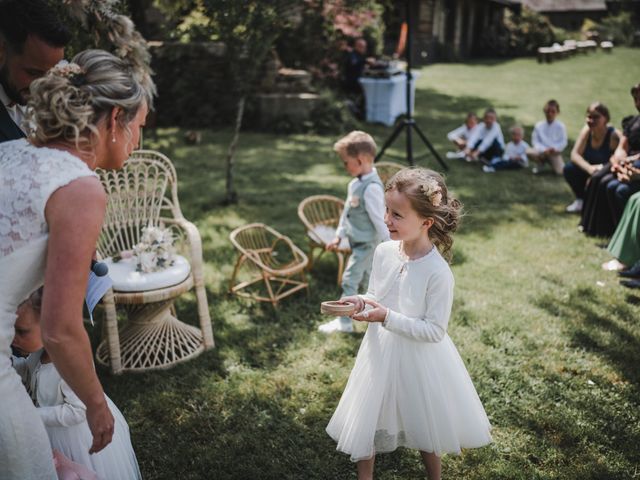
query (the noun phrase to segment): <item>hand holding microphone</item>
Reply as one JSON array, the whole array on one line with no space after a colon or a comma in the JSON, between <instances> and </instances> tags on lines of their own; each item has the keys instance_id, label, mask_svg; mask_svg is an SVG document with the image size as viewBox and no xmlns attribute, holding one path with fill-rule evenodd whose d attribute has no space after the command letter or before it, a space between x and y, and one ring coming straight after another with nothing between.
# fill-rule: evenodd
<instances>
[{"instance_id":1,"label":"hand holding microphone","mask_svg":"<svg viewBox=\"0 0 640 480\"><path fill-rule=\"evenodd\" d=\"M90 270L97 276L101 277L107 275L109 270L107 264L103 262L100 262L94 259L91 260L91 265Z\"/></svg>"}]
</instances>

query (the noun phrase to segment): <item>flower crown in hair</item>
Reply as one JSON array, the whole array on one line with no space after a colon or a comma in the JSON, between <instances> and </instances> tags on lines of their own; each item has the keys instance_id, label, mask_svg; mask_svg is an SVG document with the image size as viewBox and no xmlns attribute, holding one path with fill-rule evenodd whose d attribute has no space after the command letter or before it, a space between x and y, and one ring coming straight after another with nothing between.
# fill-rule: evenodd
<instances>
[{"instance_id":1,"label":"flower crown in hair","mask_svg":"<svg viewBox=\"0 0 640 480\"><path fill-rule=\"evenodd\" d=\"M442 191L440 186L436 180L432 177L428 177L420 186L423 194L428 198L431 204L435 207L440 207L442 200Z\"/></svg>"},{"instance_id":2,"label":"flower crown in hair","mask_svg":"<svg viewBox=\"0 0 640 480\"><path fill-rule=\"evenodd\" d=\"M49 71L54 74L68 79L73 86L77 87L81 86L86 83L85 72L78 64L74 63L70 63L65 60L61 60Z\"/></svg>"}]
</instances>

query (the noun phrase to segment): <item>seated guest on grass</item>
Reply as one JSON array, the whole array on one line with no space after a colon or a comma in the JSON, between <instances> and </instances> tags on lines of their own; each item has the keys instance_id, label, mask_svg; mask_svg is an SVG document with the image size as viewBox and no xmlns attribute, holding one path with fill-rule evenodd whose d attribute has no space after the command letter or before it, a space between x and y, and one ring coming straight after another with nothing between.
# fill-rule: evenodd
<instances>
[{"instance_id":1,"label":"seated guest on grass","mask_svg":"<svg viewBox=\"0 0 640 480\"><path fill-rule=\"evenodd\" d=\"M478 122L477 115L473 112L469 112L466 117L465 122L459 127L451 131L447 134L447 138L457 147L458 151L454 152L447 152L447 158L459 158L463 159L465 156L464 150L467 145L467 141L477 126Z\"/></svg>"},{"instance_id":2,"label":"seated guest on grass","mask_svg":"<svg viewBox=\"0 0 640 480\"><path fill-rule=\"evenodd\" d=\"M502 131L497 119L497 114L493 108L489 108L484 112L483 121L475 128L467 142L467 145L464 151L468 161L477 161L481 159L488 162L497 157L501 157L504 152L504 139Z\"/></svg>"},{"instance_id":3,"label":"seated guest on grass","mask_svg":"<svg viewBox=\"0 0 640 480\"><path fill-rule=\"evenodd\" d=\"M618 144L619 137L614 128L608 125L610 117L608 108L600 102L594 102L587 108L586 124L582 129L575 143L571 153L571 162L566 164L563 171L565 179L573 191L576 199L565 209L569 213L580 213L583 209L587 181L591 184L601 170L607 174L610 166L609 161Z\"/></svg>"},{"instance_id":4,"label":"seated guest on grass","mask_svg":"<svg viewBox=\"0 0 640 480\"><path fill-rule=\"evenodd\" d=\"M610 182L616 180L617 172L614 171L614 166L617 162L614 153L618 146L621 133L612 127L608 127L611 132L611 138L609 146L610 156L609 161L603 164L602 168L592 175L585 189L584 204L581 217L580 228L583 232L590 236L609 237L613 234L617 221L614 219L607 195L607 188ZM605 151L606 138L601 148Z\"/></svg>"},{"instance_id":5,"label":"seated guest on grass","mask_svg":"<svg viewBox=\"0 0 640 480\"><path fill-rule=\"evenodd\" d=\"M612 158L612 180L606 184L606 194L608 203L615 225L620 221L626 204L629 197L640 190L640 115L625 117L622 122L622 132L618 146ZM631 88L631 94L636 108L640 113L640 83Z\"/></svg>"},{"instance_id":6,"label":"seated guest on grass","mask_svg":"<svg viewBox=\"0 0 640 480\"><path fill-rule=\"evenodd\" d=\"M560 107L557 101L552 99L547 102L543 109L545 116L545 120L537 122L532 133L532 147L528 149L527 153L532 162L536 162L532 170L534 174L539 172L541 167L546 164L550 164L554 172L558 175L562 175L563 171L564 163L562 156L562 151L567 147L567 135L565 125L556 118L560 112Z\"/></svg>"},{"instance_id":7,"label":"seated guest on grass","mask_svg":"<svg viewBox=\"0 0 640 480\"><path fill-rule=\"evenodd\" d=\"M627 276L640 277L640 191L631 196L625 208L623 216L615 231L607 248L608 252L611 253L614 259L603 264L602 268L606 270L615 271L621 271L622 276Z\"/></svg>"},{"instance_id":8,"label":"seated guest on grass","mask_svg":"<svg viewBox=\"0 0 640 480\"><path fill-rule=\"evenodd\" d=\"M511 140L506 146L503 156L492 159L488 165L483 166L484 173L493 173L497 170L505 170L526 168L528 164L527 150L531 147L523 140L524 132L521 126L516 125L510 128Z\"/></svg>"}]
</instances>

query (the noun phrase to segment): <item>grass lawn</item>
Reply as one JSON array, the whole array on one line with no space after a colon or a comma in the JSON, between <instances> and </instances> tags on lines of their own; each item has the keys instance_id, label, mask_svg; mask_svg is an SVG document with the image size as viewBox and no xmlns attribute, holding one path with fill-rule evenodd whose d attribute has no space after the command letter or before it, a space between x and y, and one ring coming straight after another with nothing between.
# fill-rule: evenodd
<instances>
[{"instance_id":1,"label":"grass lawn","mask_svg":"<svg viewBox=\"0 0 640 480\"><path fill-rule=\"evenodd\" d=\"M477 165L449 160L448 184L465 204L467 215L454 243L455 304L448 331L462 355L494 428L493 445L442 459L445 479L629 479L640 474L640 295L619 286L615 275L601 270L599 264L608 259L603 240L586 238L576 230L577 218L562 212L572 195L562 178L523 171L483 174ZM306 247L305 234L296 214L297 204L308 195L326 193L344 197L348 178L331 149L335 137L307 135L282 136L243 132L238 150L237 183L241 203L230 207L219 206L224 194L224 159L231 131L204 132L201 146L185 146L179 129L164 129L144 146L165 152L176 164L183 212L198 225L203 239L206 280L217 348L168 371L113 377L101 370L104 388L126 416L145 479L355 479L355 467L323 431L342 393L365 328L360 325L356 335L325 337L315 330L324 319L319 312L319 302L340 296L335 283L336 262L328 256L310 274L310 296L298 295L284 301L279 311L226 295L235 255L227 236L234 227L254 221L266 222ZM461 123L466 112L495 106L504 129L516 121L525 126L527 139L546 99L557 98L571 141L578 135L588 103L599 99L609 106L614 126L635 110L628 89L640 80L640 50L616 48L612 54L596 53L541 66L532 59L435 65L424 68L418 82L416 119L442 156L449 147L444 134ZM401 450L377 458L377 479L424 478L417 452ZM196 323L195 298L187 296L177 305L182 318ZM362 125L381 143L391 133L388 127ZM438 167L429 156L420 156L418 164ZM403 144L399 142L389 154L402 155Z\"/></svg>"}]
</instances>

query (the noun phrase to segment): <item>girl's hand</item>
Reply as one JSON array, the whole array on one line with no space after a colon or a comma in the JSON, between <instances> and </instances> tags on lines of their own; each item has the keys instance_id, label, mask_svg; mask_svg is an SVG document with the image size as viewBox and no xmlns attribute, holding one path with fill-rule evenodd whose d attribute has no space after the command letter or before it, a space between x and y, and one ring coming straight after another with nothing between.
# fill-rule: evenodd
<instances>
[{"instance_id":1,"label":"girl's hand","mask_svg":"<svg viewBox=\"0 0 640 480\"><path fill-rule=\"evenodd\" d=\"M356 295L352 296L350 296L342 297L339 301L339 303L343 304L347 303L351 303L355 305L355 313L361 312L365 307L365 303L363 299L360 297Z\"/></svg>"},{"instance_id":2,"label":"girl's hand","mask_svg":"<svg viewBox=\"0 0 640 480\"><path fill-rule=\"evenodd\" d=\"M350 317L357 321L376 322L383 322L387 315L388 310L387 308L372 300L368 299L364 299L364 303L370 305L375 308L353 315Z\"/></svg>"}]
</instances>

